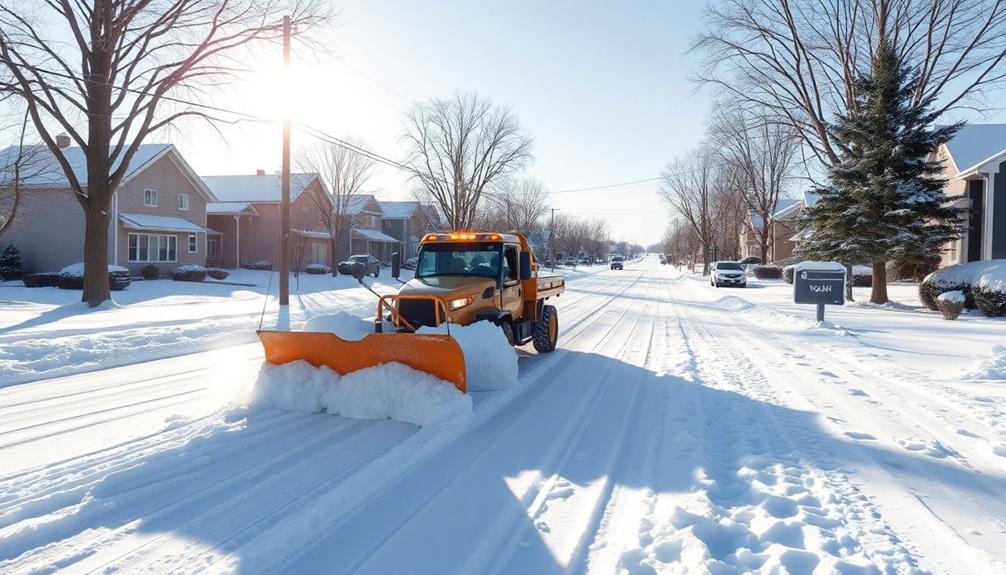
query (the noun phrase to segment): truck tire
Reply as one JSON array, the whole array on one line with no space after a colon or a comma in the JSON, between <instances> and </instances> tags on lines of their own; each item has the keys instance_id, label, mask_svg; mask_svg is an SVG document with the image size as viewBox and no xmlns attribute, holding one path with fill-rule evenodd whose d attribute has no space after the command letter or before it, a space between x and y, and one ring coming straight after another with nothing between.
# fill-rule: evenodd
<instances>
[{"instance_id":1,"label":"truck tire","mask_svg":"<svg viewBox=\"0 0 1006 575\"><path fill-rule=\"evenodd\" d=\"M511 323L508 319L503 319L496 323L501 329L508 342L511 346L515 344L515 339L513 327Z\"/></svg>"},{"instance_id":2,"label":"truck tire","mask_svg":"<svg viewBox=\"0 0 1006 575\"><path fill-rule=\"evenodd\" d=\"M554 306L546 305L542 309L542 315L539 321L535 323L533 331L533 344L536 351L540 353L548 353L554 351L556 346L559 328L558 324L557 311Z\"/></svg>"}]
</instances>

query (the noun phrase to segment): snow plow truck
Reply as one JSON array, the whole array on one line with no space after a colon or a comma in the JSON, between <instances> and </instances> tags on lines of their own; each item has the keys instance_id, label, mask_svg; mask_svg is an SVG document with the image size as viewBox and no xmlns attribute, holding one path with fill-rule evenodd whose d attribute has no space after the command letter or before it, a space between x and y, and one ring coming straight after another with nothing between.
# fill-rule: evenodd
<instances>
[{"instance_id":1,"label":"snow plow truck","mask_svg":"<svg viewBox=\"0 0 1006 575\"><path fill-rule=\"evenodd\" d=\"M565 286L563 276L540 274L537 260L525 236L507 233L450 232L427 234L422 238L414 277L403 284L397 294L378 295L374 332L358 340L345 340L332 333L258 330L267 361L276 364L305 359L316 367L325 365L342 374L389 362L398 362L453 383L461 392L466 392L465 359L460 346L449 334L451 324L466 325L483 320L497 325L511 344L517 346L531 343L540 354L555 350L559 329L556 309L546 300L562 295ZM400 277L400 255L395 253L392 262L392 277ZM362 284L363 270L354 270L354 275Z\"/></svg>"}]
</instances>

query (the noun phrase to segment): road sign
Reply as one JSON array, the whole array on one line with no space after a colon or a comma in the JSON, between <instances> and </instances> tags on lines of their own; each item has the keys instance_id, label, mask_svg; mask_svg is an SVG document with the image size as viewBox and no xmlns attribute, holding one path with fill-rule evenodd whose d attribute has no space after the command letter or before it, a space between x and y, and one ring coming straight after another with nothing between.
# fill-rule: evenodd
<instances>
[{"instance_id":1,"label":"road sign","mask_svg":"<svg viewBox=\"0 0 1006 575\"><path fill-rule=\"evenodd\" d=\"M817 306L817 321L824 321L824 305L845 305L846 270L839 264L828 264L817 266L810 265L806 267L798 265L794 272L794 302L798 304L809 304Z\"/></svg>"}]
</instances>

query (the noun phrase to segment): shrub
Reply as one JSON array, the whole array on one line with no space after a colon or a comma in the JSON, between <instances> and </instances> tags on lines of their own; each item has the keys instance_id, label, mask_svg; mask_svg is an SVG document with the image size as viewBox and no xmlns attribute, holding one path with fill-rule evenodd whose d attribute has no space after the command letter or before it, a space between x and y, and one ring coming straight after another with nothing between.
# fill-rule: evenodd
<instances>
[{"instance_id":1,"label":"shrub","mask_svg":"<svg viewBox=\"0 0 1006 575\"><path fill-rule=\"evenodd\" d=\"M8 244L0 255L0 281L7 281L21 279L23 275L22 262L20 257L18 248L13 244Z\"/></svg>"},{"instance_id":2,"label":"shrub","mask_svg":"<svg viewBox=\"0 0 1006 575\"><path fill-rule=\"evenodd\" d=\"M956 320L964 308L965 302L965 297L962 291L951 291L940 294L936 299L938 309L947 320Z\"/></svg>"},{"instance_id":3,"label":"shrub","mask_svg":"<svg viewBox=\"0 0 1006 575\"><path fill-rule=\"evenodd\" d=\"M852 285L855 287L872 287L872 272L873 274L872 266L862 265L854 265L852 272Z\"/></svg>"},{"instance_id":4,"label":"shrub","mask_svg":"<svg viewBox=\"0 0 1006 575\"><path fill-rule=\"evenodd\" d=\"M200 282L204 281L207 275L207 271L205 267L197 265L184 265L175 269L172 275L172 279L175 281L179 281Z\"/></svg>"},{"instance_id":5,"label":"shrub","mask_svg":"<svg viewBox=\"0 0 1006 575\"><path fill-rule=\"evenodd\" d=\"M330 268L322 264L313 263L306 266L305 269L306 273L316 275L320 275L328 273Z\"/></svg>"},{"instance_id":6,"label":"shrub","mask_svg":"<svg viewBox=\"0 0 1006 575\"><path fill-rule=\"evenodd\" d=\"M25 286L30 288L43 287L55 287L58 285L60 274L56 272L44 272L46 273L27 274L23 276L22 280Z\"/></svg>"},{"instance_id":7,"label":"shrub","mask_svg":"<svg viewBox=\"0 0 1006 575\"><path fill-rule=\"evenodd\" d=\"M250 269L255 270L259 270L272 271L272 265L271 261L265 260L261 260L255 262L251 264Z\"/></svg>"},{"instance_id":8,"label":"shrub","mask_svg":"<svg viewBox=\"0 0 1006 575\"><path fill-rule=\"evenodd\" d=\"M158 280L161 276L161 270L156 265L152 264L148 264L141 269L141 276L146 280Z\"/></svg>"},{"instance_id":9,"label":"shrub","mask_svg":"<svg viewBox=\"0 0 1006 575\"><path fill-rule=\"evenodd\" d=\"M76 290L83 289L84 277L84 263L77 263L65 267L58 273L58 282L57 286L61 289L69 289ZM128 269L124 267L110 264L106 266L109 277L109 287L113 290L118 290L123 289L130 284L130 273Z\"/></svg>"},{"instance_id":10,"label":"shrub","mask_svg":"<svg viewBox=\"0 0 1006 575\"><path fill-rule=\"evenodd\" d=\"M778 279L782 278L783 268L773 265L756 265L753 269L753 274L756 279Z\"/></svg>"},{"instance_id":11,"label":"shrub","mask_svg":"<svg viewBox=\"0 0 1006 575\"><path fill-rule=\"evenodd\" d=\"M226 279L229 275L229 271L219 268L207 268L206 272L209 277L216 280L222 280Z\"/></svg>"},{"instance_id":12,"label":"shrub","mask_svg":"<svg viewBox=\"0 0 1006 575\"><path fill-rule=\"evenodd\" d=\"M1001 261L997 263L984 262L988 265L977 278L972 286L972 292L975 305L988 317L998 317L1006 315L1006 262Z\"/></svg>"},{"instance_id":13,"label":"shrub","mask_svg":"<svg viewBox=\"0 0 1006 575\"><path fill-rule=\"evenodd\" d=\"M792 284L794 283L795 264L787 265L783 270L782 276L785 283Z\"/></svg>"},{"instance_id":14,"label":"shrub","mask_svg":"<svg viewBox=\"0 0 1006 575\"><path fill-rule=\"evenodd\" d=\"M919 296L922 303L931 310L937 311L936 298L942 293L950 291L961 291L965 296L965 309L972 309L976 307L972 292L972 284L983 269L988 266L989 262L970 262L970 263L947 266L926 276L920 284L919 289Z\"/></svg>"}]
</instances>

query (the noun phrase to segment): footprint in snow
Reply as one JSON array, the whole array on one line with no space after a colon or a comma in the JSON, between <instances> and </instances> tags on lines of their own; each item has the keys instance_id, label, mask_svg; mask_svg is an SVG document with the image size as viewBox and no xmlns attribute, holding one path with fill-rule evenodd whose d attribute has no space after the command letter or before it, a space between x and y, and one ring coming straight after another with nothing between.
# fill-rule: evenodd
<instances>
[{"instance_id":1,"label":"footprint in snow","mask_svg":"<svg viewBox=\"0 0 1006 575\"><path fill-rule=\"evenodd\" d=\"M939 441L928 441L917 439L912 439L908 440L899 440L899 443L906 449L910 451L924 453L932 457L941 459L952 456L957 458L960 454L952 449L942 445Z\"/></svg>"},{"instance_id":2,"label":"footprint in snow","mask_svg":"<svg viewBox=\"0 0 1006 575\"><path fill-rule=\"evenodd\" d=\"M856 388L852 388L846 391L850 394L850 395L864 397L870 397L868 396L870 395L861 389Z\"/></svg>"},{"instance_id":3,"label":"footprint in snow","mask_svg":"<svg viewBox=\"0 0 1006 575\"><path fill-rule=\"evenodd\" d=\"M849 431L843 434L855 440L876 440L876 437L868 433L856 432Z\"/></svg>"},{"instance_id":4,"label":"footprint in snow","mask_svg":"<svg viewBox=\"0 0 1006 575\"><path fill-rule=\"evenodd\" d=\"M957 429L956 432L961 435L964 436L972 438L979 438L981 437L977 434L966 429L960 428L962 429Z\"/></svg>"}]
</instances>

